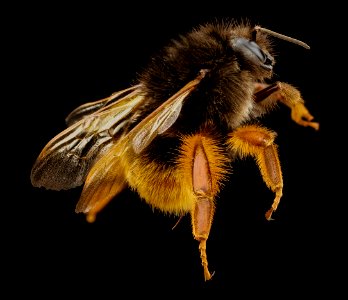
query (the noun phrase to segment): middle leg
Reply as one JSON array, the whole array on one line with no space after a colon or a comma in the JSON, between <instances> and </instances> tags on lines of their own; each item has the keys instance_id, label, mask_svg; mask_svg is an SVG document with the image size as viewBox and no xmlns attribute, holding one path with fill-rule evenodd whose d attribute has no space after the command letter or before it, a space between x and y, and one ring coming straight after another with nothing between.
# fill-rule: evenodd
<instances>
[{"instance_id":1,"label":"middle leg","mask_svg":"<svg viewBox=\"0 0 348 300\"><path fill-rule=\"evenodd\" d=\"M281 168L276 145L273 143L276 136L276 133L262 127L255 125L249 125L236 129L230 136L228 142L232 150L236 152L239 156L244 157L250 155L254 157L257 163L264 181L269 188L275 193L275 198L271 207L265 214L267 220L270 220L273 212L277 209L279 203L282 196L283 182Z\"/></svg>"}]
</instances>

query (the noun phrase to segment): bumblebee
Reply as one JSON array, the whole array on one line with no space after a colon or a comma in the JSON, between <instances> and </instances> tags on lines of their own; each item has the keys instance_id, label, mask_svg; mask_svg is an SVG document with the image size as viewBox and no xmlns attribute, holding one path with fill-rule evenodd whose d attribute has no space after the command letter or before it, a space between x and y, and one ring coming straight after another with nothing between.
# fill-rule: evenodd
<instances>
[{"instance_id":1,"label":"bumblebee","mask_svg":"<svg viewBox=\"0 0 348 300\"><path fill-rule=\"evenodd\" d=\"M313 121L314 117L309 112L299 91L288 83L272 81L275 60L272 51L272 36L309 48L306 43L258 26L234 22L216 22L201 25L171 41L155 56L138 76L134 85L99 101L83 104L71 112L66 119L67 128L47 143L34 164L31 173L32 186L62 191L84 185L75 212L86 214L87 222L94 222L98 213L125 188L130 188L138 193L141 199L155 209L181 217L187 214L191 216L193 238L198 241L201 261L205 280L210 280L212 276L208 268L206 245L212 224L217 197L225 181L229 178L235 158L250 156L255 158L265 185L274 192L274 201L264 217L270 220L282 197L283 181L281 167L275 139L277 133L260 125L259 118L269 112L280 102L290 108L292 120L302 126L319 129L319 123Z\"/></svg>"}]
</instances>

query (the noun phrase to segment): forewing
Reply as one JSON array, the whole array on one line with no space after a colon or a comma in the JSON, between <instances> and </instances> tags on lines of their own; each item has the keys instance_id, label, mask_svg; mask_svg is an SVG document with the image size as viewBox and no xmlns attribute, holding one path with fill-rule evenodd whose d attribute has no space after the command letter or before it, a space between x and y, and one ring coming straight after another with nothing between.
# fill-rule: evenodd
<instances>
[{"instance_id":1,"label":"forewing","mask_svg":"<svg viewBox=\"0 0 348 300\"><path fill-rule=\"evenodd\" d=\"M134 137L132 139L133 150L137 153L139 153L145 149L157 135L162 133L172 126L180 114L184 99L186 98L190 91L186 91L186 92L179 96L172 102L163 106L157 113L154 117L149 119L144 122L140 122L142 126L134 133Z\"/></svg>"},{"instance_id":2,"label":"forewing","mask_svg":"<svg viewBox=\"0 0 348 300\"><path fill-rule=\"evenodd\" d=\"M162 133L172 126L178 117L185 99L196 87L205 74L202 72L196 79L190 82L174 95L139 123L127 134L110 148L93 166L87 176L80 199L76 208L76 212L82 212L88 214L88 220L93 221L97 212L101 210L110 200L126 186L126 175L124 155L128 156L126 161L131 160L137 156L133 154L140 153L157 135Z\"/></svg>"},{"instance_id":3,"label":"forewing","mask_svg":"<svg viewBox=\"0 0 348 300\"><path fill-rule=\"evenodd\" d=\"M128 141L132 144L135 153L139 153L145 149L152 141L157 135L161 134L167 130L172 126L179 116L183 105L184 101L187 97L197 86L206 74L206 70L202 70L200 74L193 80L191 81L160 106L152 113L139 123L137 125L133 130L131 130L127 136Z\"/></svg>"},{"instance_id":4,"label":"forewing","mask_svg":"<svg viewBox=\"0 0 348 300\"><path fill-rule=\"evenodd\" d=\"M169 103L163 105L147 118L140 122L139 130L137 126L124 137L112 146L93 166L89 172L79 201L76 207L76 212L82 212L88 214L88 220L94 220L97 212L103 207L118 193L126 186L125 174L122 162L123 155L130 155L125 151L133 151L137 154L144 149L153 139L156 135L162 133L174 123L181 110L183 101L190 91L186 91ZM128 142L133 141L133 145Z\"/></svg>"},{"instance_id":5,"label":"forewing","mask_svg":"<svg viewBox=\"0 0 348 300\"><path fill-rule=\"evenodd\" d=\"M69 189L83 184L90 169L97 159L106 152L113 144L122 135L122 131L130 121L132 116L140 105L144 102L144 98L141 94L141 89L138 87L126 95L116 101L114 99L105 106L90 115L84 114L80 114L80 120L76 122L51 140L44 148L37 159L31 171L31 180L33 185L39 187L43 187L54 190Z\"/></svg>"},{"instance_id":6,"label":"forewing","mask_svg":"<svg viewBox=\"0 0 348 300\"><path fill-rule=\"evenodd\" d=\"M114 103L119 100L122 95L124 96L128 93L134 91L139 88L140 88L140 85L136 85L126 89L122 90L114 93L108 97L94 102L86 103L80 106L75 109L67 116L65 120L67 125L70 126L79 121L83 118L90 115L103 108L106 109L108 108L106 107Z\"/></svg>"}]
</instances>

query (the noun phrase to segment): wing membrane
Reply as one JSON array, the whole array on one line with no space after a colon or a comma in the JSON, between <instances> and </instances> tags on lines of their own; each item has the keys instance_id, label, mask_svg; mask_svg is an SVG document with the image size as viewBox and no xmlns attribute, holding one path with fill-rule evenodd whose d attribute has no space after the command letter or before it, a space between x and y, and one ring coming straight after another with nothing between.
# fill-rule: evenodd
<instances>
[{"instance_id":1,"label":"wing membrane","mask_svg":"<svg viewBox=\"0 0 348 300\"><path fill-rule=\"evenodd\" d=\"M186 92L177 97L174 102L167 105L153 118L144 123L142 127L135 133L132 139L133 148L135 153L139 153L148 146L155 137L159 134L161 134L171 127L178 117L180 113L182 107L183 101L189 93L187 90Z\"/></svg>"},{"instance_id":2,"label":"wing membrane","mask_svg":"<svg viewBox=\"0 0 348 300\"><path fill-rule=\"evenodd\" d=\"M141 94L141 90L138 86L133 88L114 94L108 98L101 100L101 108L88 116L85 107L89 107L93 110L99 105L97 100L96 105L90 104L79 108L72 113L70 120L73 124L55 137L46 145L37 159L32 169L31 176L31 181L34 186L57 190L65 189L69 189L83 184L87 174L94 162L111 147L116 139L115 136L121 136L122 130L130 121L132 115L143 102L144 98ZM131 91L121 98L115 98L120 95L123 95L125 91Z\"/></svg>"},{"instance_id":3,"label":"wing membrane","mask_svg":"<svg viewBox=\"0 0 348 300\"><path fill-rule=\"evenodd\" d=\"M85 193L79 210L86 210L94 195L98 195L98 199L105 199L107 187L103 192L103 181L114 177L112 169L100 166L99 162L109 161L110 165L115 165L115 161L126 151L131 150L137 154L144 150L158 134L162 134L172 126L179 116L184 100L196 87L207 72L203 70L195 79L191 81L164 103L139 123L128 133L122 131L137 113L139 106L143 104L145 99L140 86L129 89L129 93L119 99L114 95L123 95L124 90L107 98L78 108L68 118L72 125L52 139L44 148L33 166L31 174L31 181L34 186L57 190L68 189L81 185L85 182L87 175L96 162L96 166L93 170L94 177L85 184L84 190L92 191L89 185L93 185L93 192ZM97 205L98 200L96 200L92 206ZM92 115L87 113L96 110ZM109 193L107 198L112 197Z\"/></svg>"},{"instance_id":4,"label":"wing membrane","mask_svg":"<svg viewBox=\"0 0 348 300\"><path fill-rule=\"evenodd\" d=\"M133 130L128 133L128 138L132 145L135 153L139 153L148 146L155 137L159 134L161 134L170 128L174 123L177 119L180 114L183 103L187 96L193 91L203 78L208 71L202 70L198 76L187 84L180 90L136 126Z\"/></svg>"},{"instance_id":5,"label":"wing membrane","mask_svg":"<svg viewBox=\"0 0 348 300\"><path fill-rule=\"evenodd\" d=\"M137 89L141 86L140 85L136 85L126 89L113 93L111 96L94 102L86 103L78 107L74 110L67 116L65 120L68 126L70 126L79 121L83 118L105 107L105 108L109 105L120 99L120 95L121 96Z\"/></svg>"},{"instance_id":6,"label":"wing membrane","mask_svg":"<svg viewBox=\"0 0 348 300\"><path fill-rule=\"evenodd\" d=\"M89 220L93 221L97 213L118 193L126 186L126 176L122 160L122 154L130 155L127 151L141 152L157 135L162 133L172 126L178 117L185 99L196 87L205 74L202 72L197 78L187 84L179 91L139 123L126 135L109 149L92 167L88 175L79 201L76 208L76 212L82 212L88 214Z\"/></svg>"}]
</instances>

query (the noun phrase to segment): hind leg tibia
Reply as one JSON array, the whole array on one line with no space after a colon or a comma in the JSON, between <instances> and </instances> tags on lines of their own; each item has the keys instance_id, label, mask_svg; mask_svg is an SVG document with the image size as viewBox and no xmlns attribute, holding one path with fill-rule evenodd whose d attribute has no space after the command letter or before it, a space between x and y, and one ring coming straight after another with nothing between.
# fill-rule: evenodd
<instances>
[{"instance_id":1,"label":"hind leg tibia","mask_svg":"<svg viewBox=\"0 0 348 300\"><path fill-rule=\"evenodd\" d=\"M218 148L217 144L211 139L199 134L186 137L181 150L182 155L181 162L186 180L191 187L194 198L194 204L191 213L193 236L199 242L199 246L201 261L204 271L204 276L205 280L209 280L212 276L208 268L208 263L206 251L206 244L211 228L215 207L214 199L219 190L219 184L226 172L225 166L227 159Z\"/></svg>"}]
</instances>

